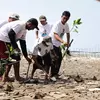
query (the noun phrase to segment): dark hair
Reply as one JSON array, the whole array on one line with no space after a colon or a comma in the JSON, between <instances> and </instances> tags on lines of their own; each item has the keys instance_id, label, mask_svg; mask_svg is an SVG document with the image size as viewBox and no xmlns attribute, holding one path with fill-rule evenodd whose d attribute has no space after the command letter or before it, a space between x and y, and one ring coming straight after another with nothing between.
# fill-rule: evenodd
<instances>
[{"instance_id":1,"label":"dark hair","mask_svg":"<svg viewBox=\"0 0 100 100\"><path fill-rule=\"evenodd\" d=\"M39 30L38 26L38 22L36 18L31 18L26 22L31 22L31 24L35 25L35 28Z\"/></svg>"},{"instance_id":2,"label":"dark hair","mask_svg":"<svg viewBox=\"0 0 100 100\"><path fill-rule=\"evenodd\" d=\"M69 11L64 11L62 14L62 16L66 16L70 17L70 15L71 15Z\"/></svg>"}]
</instances>

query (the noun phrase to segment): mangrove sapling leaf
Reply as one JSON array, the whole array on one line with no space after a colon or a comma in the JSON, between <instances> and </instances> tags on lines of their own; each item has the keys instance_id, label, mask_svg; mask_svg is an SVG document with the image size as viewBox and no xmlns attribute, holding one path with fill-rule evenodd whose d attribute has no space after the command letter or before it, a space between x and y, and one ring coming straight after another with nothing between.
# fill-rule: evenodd
<instances>
[{"instance_id":1,"label":"mangrove sapling leaf","mask_svg":"<svg viewBox=\"0 0 100 100\"><path fill-rule=\"evenodd\" d=\"M74 19L71 30L70 29L70 33L73 32L79 33L78 32L78 26L82 24L81 19L82 18L79 18L75 20ZM68 54L67 53L68 50L64 49L66 48L65 45L61 44L63 45L60 46L62 50L63 50L65 54L63 54L63 57Z\"/></svg>"}]
</instances>

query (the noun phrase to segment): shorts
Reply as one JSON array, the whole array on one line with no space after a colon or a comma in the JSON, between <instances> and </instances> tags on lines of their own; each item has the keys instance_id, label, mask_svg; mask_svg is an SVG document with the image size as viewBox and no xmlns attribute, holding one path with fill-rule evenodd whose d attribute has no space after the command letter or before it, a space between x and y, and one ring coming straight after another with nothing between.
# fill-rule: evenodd
<instances>
[{"instance_id":1,"label":"shorts","mask_svg":"<svg viewBox=\"0 0 100 100\"><path fill-rule=\"evenodd\" d=\"M7 59L9 56L5 53L7 50L7 48L5 42L1 41L0 42L0 59Z\"/></svg>"},{"instance_id":2,"label":"shorts","mask_svg":"<svg viewBox=\"0 0 100 100\"><path fill-rule=\"evenodd\" d=\"M0 41L0 59L6 59L9 58L9 54L6 54L6 51L9 51L10 54L10 49L9 46L11 47L11 44L10 43L5 43L6 42ZM10 55L10 56L12 59L15 59L16 61L22 60L20 59L20 55L15 55L15 54ZM8 45L10 45L8 46Z\"/></svg>"}]
</instances>

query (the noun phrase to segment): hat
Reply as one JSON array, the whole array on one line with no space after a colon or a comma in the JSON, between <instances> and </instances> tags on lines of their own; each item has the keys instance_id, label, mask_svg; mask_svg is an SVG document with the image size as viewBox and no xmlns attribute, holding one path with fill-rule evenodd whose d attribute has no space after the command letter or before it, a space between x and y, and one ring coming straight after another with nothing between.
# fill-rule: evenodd
<instances>
[{"instance_id":1,"label":"hat","mask_svg":"<svg viewBox=\"0 0 100 100\"><path fill-rule=\"evenodd\" d=\"M26 22L31 22L31 23L36 26L34 27L38 30L39 30L38 26L38 22L37 19L33 18L30 19Z\"/></svg>"},{"instance_id":2,"label":"hat","mask_svg":"<svg viewBox=\"0 0 100 100\"><path fill-rule=\"evenodd\" d=\"M19 15L15 13L14 13L9 16L9 17L19 20Z\"/></svg>"},{"instance_id":3,"label":"hat","mask_svg":"<svg viewBox=\"0 0 100 100\"><path fill-rule=\"evenodd\" d=\"M39 44L43 42L47 43L45 44L49 46L52 44L51 37L50 36L46 36L44 37L40 37L38 41Z\"/></svg>"},{"instance_id":4,"label":"hat","mask_svg":"<svg viewBox=\"0 0 100 100\"><path fill-rule=\"evenodd\" d=\"M42 14L39 18L40 21L46 21L48 19L43 15Z\"/></svg>"}]
</instances>

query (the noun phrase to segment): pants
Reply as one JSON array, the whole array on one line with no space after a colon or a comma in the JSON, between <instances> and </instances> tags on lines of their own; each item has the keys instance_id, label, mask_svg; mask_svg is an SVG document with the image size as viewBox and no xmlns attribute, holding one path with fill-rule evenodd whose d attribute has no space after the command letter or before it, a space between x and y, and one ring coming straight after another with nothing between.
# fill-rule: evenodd
<instances>
[{"instance_id":1,"label":"pants","mask_svg":"<svg viewBox=\"0 0 100 100\"><path fill-rule=\"evenodd\" d=\"M51 64L51 60L50 53L46 54L46 55L42 57L38 56L37 59L38 62L48 74L49 72L49 71Z\"/></svg>"},{"instance_id":2,"label":"pants","mask_svg":"<svg viewBox=\"0 0 100 100\"><path fill-rule=\"evenodd\" d=\"M57 61L56 62L52 62L54 63L51 65L51 76L54 76L58 74L61 66L62 56L61 50L60 47L53 46L54 48L54 50L56 54L58 57Z\"/></svg>"}]
</instances>

